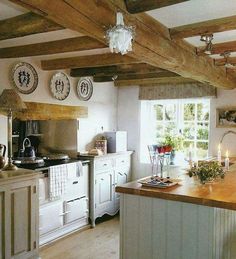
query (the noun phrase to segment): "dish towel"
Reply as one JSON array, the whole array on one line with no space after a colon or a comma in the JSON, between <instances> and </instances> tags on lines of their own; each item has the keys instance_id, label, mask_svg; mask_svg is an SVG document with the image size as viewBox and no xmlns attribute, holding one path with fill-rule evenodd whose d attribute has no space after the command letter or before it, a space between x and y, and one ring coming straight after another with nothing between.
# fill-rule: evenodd
<instances>
[{"instance_id":1,"label":"dish towel","mask_svg":"<svg viewBox=\"0 0 236 259\"><path fill-rule=\"evenodd\" d=\"M77 169L76 167L77 177L79 177L83 176L83 166L81 161L79 161L76 163Z\"/></svg>"},{"instance_id":2,"label":"dish towel","mask_svg":"<svg viewBox=\"0 0 236 259\"><path fill-rule=\"evenodd\" d=\"M66 192L66 184L68 176L68 173L66 165L59 165L57 166L53 166L49 168L49 199L52 200L60 199Z\"/></svg>"}]
</instances>

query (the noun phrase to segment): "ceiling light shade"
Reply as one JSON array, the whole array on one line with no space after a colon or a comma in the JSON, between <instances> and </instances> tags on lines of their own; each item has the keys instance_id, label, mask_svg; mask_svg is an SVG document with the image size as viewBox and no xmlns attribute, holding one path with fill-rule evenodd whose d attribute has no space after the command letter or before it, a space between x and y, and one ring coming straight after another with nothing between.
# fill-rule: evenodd
<instances>
[{"instance_id":1,"label":"ceiling light shade","mask_svg":"<svg viewBox=\"0 0 236 259\"><path fill-rule=\"evenodd\" d=\"M116 18L116 26L113 27L106 31L106 38L109 44L109 47L111 52L120 53L123 55L130 51L132 51L132 41L134 38L134 27L132 26L128 26L124 25L124 23L123 16L121 12L118 12Z\"/></svg>"},{"instance_id":2,"label":"ceiling light shade","mask_svg":"<svg viewBox=\"0 0 236 259\"><path fill-rule=\"evenodd\" d=\"M205 54L210 55L212 54L212 50L213 46L212 42L213 38L213 34L208 34L210 35L201 35L201 36L200 40L204 42L205 42L206 46L204 52Z\"/></svg>"}]
</instances>

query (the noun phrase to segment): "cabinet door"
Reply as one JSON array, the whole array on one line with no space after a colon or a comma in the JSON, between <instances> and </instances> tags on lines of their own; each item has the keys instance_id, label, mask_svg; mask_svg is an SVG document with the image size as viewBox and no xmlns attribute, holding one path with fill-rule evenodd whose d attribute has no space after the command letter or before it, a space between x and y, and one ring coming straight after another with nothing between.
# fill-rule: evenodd
<instances>
[{"instance_id":1,"label":"cabinet door","mask_svg":"<svg viewBox=\"0 0 236 259\"><path fill-rule=\"evenodd\" d=\"M123 169L124 170L119 170L115 172L115 178L116 180L115 185L118 186L123 184L127 182L128 182L128 170L127 172L128 168L127 170ZM119 210L120 200L120 194L116 192L114 194L115 199L114 197L114 203L115 201L114 205L115 207L114 209L115 211Z\"/></svg>"},{"instance_id":2,"label":"cabinet door","mask_svg":"<svg viewBox=\"0 0 236 259\"><path fill-rule=\"evenodd\" d=\"M46 233L57 229L63 226L63 215L64 217L63 208L63 204L61 201L57 201L55 202L50 202L50 203L45 205L40 208L39 221L39 225L40 235L42 235Z\"/></svg>"},{"instance_id":3,"label":"cabinet door","mask_svg":"<svg viewBox=\"0 0 236 259\"><path fill-rule=\"evenodd\" d=\"M110 171L102 173L96 175L95 184L96 192L95 197L96 195L95 202L95 206L96 214L97 216L101 216L105 214L106 213L111 214L113 211L113 203L114 197L113 192L114 194L113 175L113 171Z\"/></svg>"},{"instance_id":4,"label":"cabinet door","mask_svg":"<svg viewBox=\"0 0 236 259\"><path fill-rule=\"evenodd\" d=\"M71 201L69 201L65 203L65 224L69 223L82 218L87 218L88 216L88 198L84 197Z\"/></svg>"},{"instance_id":5,"label":"cabinet door","mask_svg":"<svg viewBox=\"0 0 236 259\"><path fill-rule=\"evenodd\" d=\"M11 189L11 240L12 238L11 246L11 256L15 258L22 257L27 258L30 252L37 248L37 233L38 201L37 186L36 181L30 183L24 182L17 185L13 185Z\"/></svg>"}]
</instances>

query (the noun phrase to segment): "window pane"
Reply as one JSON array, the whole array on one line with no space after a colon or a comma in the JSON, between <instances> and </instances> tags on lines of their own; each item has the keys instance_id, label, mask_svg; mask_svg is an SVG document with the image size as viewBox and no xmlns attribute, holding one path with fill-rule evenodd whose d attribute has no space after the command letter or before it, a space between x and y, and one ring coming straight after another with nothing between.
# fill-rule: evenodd
<instances>
[{"instance_id":1,"label":"window pane","mask_svg":"<svg viewBox=\"0 0 236 259\"><path fill-rule=\"evenodd\" d=\"M175 135L177 130L176 123L174 122L166 122L165 125L164 134L168 134Z\"/></svg>"},{"instance_id":2,"label":"window pane","mask_svg":"<svg viewBox=\"0 0 236 259\"><path fill-rule=\"evenodd\" d=\"M155 105L154 108L156 111L156 120L163 120L163 105Z\"/></svg>"},{"instance_id":3,"label":"window pane","mask_svg":"<svg viewBox=\"0 0 236 259\"><path fill-rule=\"evenodd\" d=\"M158 123L156 129L156 138L162 138L163 136L163 125Z\"/></svg>"},{"instance_id":4,"label":"window pane","mask_svg":"<svg viewBox=\"0 0 236 259\"><path fill-rule=\"evenodd\" d=\"M198 121L208 121L209 119L209 105L206 103L201 103L197 104L197 117Z\"/></svg>"},{"instance_id":5,"label":"window pane","mask_svg":"<svg viewBox=\"0 0 236 259\"><path fill-rule=\"evenodd\" d=\"M173 104L168 104L170 105L166 105L165 110L165 119L168 120L174 120L176 117L176 106Z\"/></svg>"},{"instance_id":6,"label":"window pane","mask_svg":"<svg viewBox=\"0 0 236 259\"><path fill-rule=\"evenodd\" d=\"M208 136L209 132L208 123L198 123L197 135L197 139L202 140L208 140Z\"/></svg>"},{"instance_id":7,"label":"window pane","mask_svg":"<svg viewBox=\"0 0 236 259\"><path fill-rule=\"evenodd\" d=\"M195 130L194 123L185 123L184 126L183 131L183 135L184 139L190 139L190 140L194 139L195 134Z\"/></svg>"},{"instance_id":8,"label":"window pane","mask_svg":"<svg viewBox=\"0 0 236 259\"><path fill-rule=\"evenodd\" d=\"M195 104L194 104L188 103L190 104L184 104L184 120L190 121L194 120L195 116Z\"/></svg>"},{"instance_id":9,"label":"window pane","mask_svg":"<svg viewBox=\"0 0 236 259\"><path fill-rule=\"evenodd\" d=\"M198 159L203 159L207 157L208 153L208 143L206 142L197 142L197 155Z\"/></svg>"}]
</instances>

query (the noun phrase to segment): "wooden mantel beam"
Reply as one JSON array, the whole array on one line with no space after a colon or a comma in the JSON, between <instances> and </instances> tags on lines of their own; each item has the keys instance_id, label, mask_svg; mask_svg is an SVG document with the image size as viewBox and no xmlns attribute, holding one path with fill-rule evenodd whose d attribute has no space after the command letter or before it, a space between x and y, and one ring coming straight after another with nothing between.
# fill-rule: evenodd
<instances>
[{"instance_id":1,"label":"wooden mantel beam","mask_svg":"<svg viewBox=\"0 0 236 259\"><path fill-rule=\"evenodd\" d=\"M80 56L68 58L62 58L50 60L45 60L41 61L41 66L43 70L55 70L62 69L75 68L90 67L94 67L113 65L126 64L139 63L139 61L131 57L127 56L123 56L119 54L115 54L109 53L107 54L103 54L84 56Z\"/></svg>"},{"instance_id":2,"label":"wooden mantel beam","mask_svg":"<svg viewBox=\"0 0 236 259\"><path fill-rule=\"evenodd\" d=\"M27 120L63 120L68 119L87 118L88 116L88 108L84 106L70 106L66 105L50 104L45 103L29 102L25 102L27 109L24 110L20 112L15 112L13 117L24 121Z\"/></svg>"},{"instance_id":3,"label":"wooden mantel beam","mask_svg":"<svg viewBox=\"0 0 236 259\"><path fill-rule=\"evenodd\" d=\"M169 39L168 29L148 15L144 13L134 15L130 15L127 11L123 0L92 0L88 1L80 0L59 0L55 1L39 0L22 0L18 1L14 0L9 0L18 4L22 4L35 12L43 12L48 18L64 27L81 32L94 38L106 44L106 40L104 37L106 29L115 24L117 10L121 10L124 14L126 24L136 26L136 35L132 51L128 55L142 62L174 72L184 77L189 78L218 87L229 89L235 88L235 80L230 76L226 76L224 68L214 66L214 62L210 58L206 57L198 56L187 49L183 45ZM93 62L98 62L94 60Z\"/></svg>"},{"instance_id":4,"label":"wooden mantel beam","mask_svg":"<svg viewBox=\"0 0 236 259\"><path fill-rule=\"evenodd\" d=\"M138 64L133 64L115 65L111 66L91 67L87 67L81 68L71 69L70 75L73 77L93 76L98 74L103 75L111 75L111 76L119 74L142 74L153 73L157 73L165 71L165 70L159 68L143 63L136 63Z\"/></svg>"},{"instance_id":5,"label":"wooden mantel beam","mask_svg":"<svg viewBox=\"0 0 236 259\"><path fill-rule=\"evenodd\" d=\"M98 41L87 36L83 36L81 37L77 37L59 40L49 42L45 42L20 46L4 48L0 48L0 58L10 58L23 57L43 55L47 55L51 54L68 52L88 50L102 48L106 48L106 45Z\"/></svg>"},{"instance_id":6,"label":"wooden mantel beam","mask_svg":"<svg viewBox=\"0 0 236 259\"><path fill-rule=\"evenodd\" d=\"M217 19L209 20L201 22L175 27L170 29L170 34L172 39L178 39L191 37L201 35L208 34L230 30L232 30L236 29L236 16L229 16L231 17L226 17Z\"/></svg>"},{"instance_id":7,"label":"wooden mantel beam","mask_svg":"<svg viewBox=\"0 0 236 259\"><path fill-rule=\"evenodd\" d=\"M11 18L6 19L0 21L0 40L4 40L19 37L21 37L29 35L38 33L47 32L64 29L63 27L59 25L54 22L47 19L37 14L35 14L30 12L25 14L24 14Z\"/></svg>"},{"instance_id":8,"label":"wooden mantel beam","mask_svg":"<svg viewBox=\"0 0 236 259\"><path fill-rule=\"evenodd\" d=\"M183 2L188 1L190 0L125 0L126 5L128 12L133 14L147 11L160 8L171 5L177 4Z\"/></svg>"}]
</instances>

